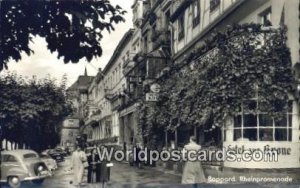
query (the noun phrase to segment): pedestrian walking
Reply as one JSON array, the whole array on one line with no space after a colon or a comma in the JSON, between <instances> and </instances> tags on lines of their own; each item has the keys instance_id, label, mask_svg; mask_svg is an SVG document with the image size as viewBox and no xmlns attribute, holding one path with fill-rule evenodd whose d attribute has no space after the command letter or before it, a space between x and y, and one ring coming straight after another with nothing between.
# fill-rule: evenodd
<instances>
[{"instance_id":1,"label":"pedestrian walking","mask_svg":"<svg viewBox=\"0 0 300 188\"><path fill-rule=\"evenodd\" d=\"M134 148L135 150L135 154L134 152L135 156L135 164L137 168L141 168L141 161L140 157L141 153L140 155L141 149L137 143Z\"/></svg>"},{"instance_id":2,"label":"pedestrian walking","mask_svg":"<svg viewBox=\"0 0 300 188\"><path fill-rule=\"evenodd\" d=\"M203 168L200 161L193 161L187 160L184 165L183 173L182 178L182 183L185 184L190 184L205 183L206 181ZM184 146L184 150L186 150L186 152L194 151L198 152L201 148L201 146L196 143L196 140L194 136L191 136L190 138L190 142L186 145Z\"/></svg>"},{"instance_id":3,"label":"pedestrian walking","mask_svg":"<svg viewBox=\"0 0 300 188\"><path fill-rule=\"evenodd\" d=\"M91 155L88 156L87 160L89 165L88 168L87 182L90 183L96 183L100 182L100 159L96 148L95 148L91 150Z\"/></svg>"},{"instance_id":4,"label":"pedestrian walking","mask_svg":"<svg viewBox=\"0 0 300 188\"><path fill-rule=\"evenodd\" d=\"M80 186L82 183L83 176L84 174L85 164L87 163L87 159L86 155L83 151L83 147L78 145L72 155L72 167L74 175L73 180L74 181L69 183L73 183L76 186Z\"/></svg>"},{"instance_id":5,"label":"pedestrian walking","mask_svg":"<svg viewBox=\"0 0 300 188\"><path fill-rule=\"evenodd\" d=\"M107 183L110 179L110 167L108 167L108 165L110 162L106 155L104 154L101 156L103 157L100 162L100 181L102 184L102 188L105 188ZM105 146L101 145L99 149L98 147L98 152L100 156L101 154L101 152L105 152L105 149L107 149Z\"/></svg>"}]
</instances>

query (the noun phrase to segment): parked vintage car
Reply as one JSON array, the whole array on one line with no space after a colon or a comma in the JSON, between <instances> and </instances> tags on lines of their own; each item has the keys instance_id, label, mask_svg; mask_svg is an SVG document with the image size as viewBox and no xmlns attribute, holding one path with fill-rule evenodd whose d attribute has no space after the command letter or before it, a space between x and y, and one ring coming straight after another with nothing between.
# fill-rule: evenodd
<instances>
[{"instance_id":1,"label":"parked vintage car","mask_svg":"<svg viewBox=\"0 0 300 188\"><path fill-rule=\"evenodd\" d=\"M52 171L56 170L58 166L57 165L56 159L55 161L50 155L46 154L40 154L40 157L42 161L46 164L48 169Z\"/></svg>"},{"instance_id":2,"label":"parked vintage car","mask_svg":"<svg viewBox=\"0 0 300 188\"><path fill-rule=\"evenodd\" d=\"M61 153L65 158L68 154L65 148L63 147L57 147L53 150L55 150L55 152L58 152Z\"/></svg>"},{"instance_id":3,"label":"parked vintage car","mask_svg":"<svg viewBox=\"0 0 300 188\"><path fill-rule=\"evenodd\" d=\"M15 150L11 151L1 151L1 175L0 182L7 182L12 188L20 187L22 181L30 181L35 184L39 184L43 183L44 179L51 175L51 174L46 165L40 158L38 154L31 150Z\"/></svg>"},{"instance_id":4,"label":"parked vintage car","mask_svg":"<svg viewBox=\"0 0 300 188\"><path fill-rule=\"evenodd\" d=\"M54 149L51 149L47 151L46 154L47 154L55 160L57 161L55 162L63 162L65 160L64 157L65 159L64 155L65 157L64 153L61 152ZM42 153L45 154L45 152Z\"/></svg>"}]
</instances>

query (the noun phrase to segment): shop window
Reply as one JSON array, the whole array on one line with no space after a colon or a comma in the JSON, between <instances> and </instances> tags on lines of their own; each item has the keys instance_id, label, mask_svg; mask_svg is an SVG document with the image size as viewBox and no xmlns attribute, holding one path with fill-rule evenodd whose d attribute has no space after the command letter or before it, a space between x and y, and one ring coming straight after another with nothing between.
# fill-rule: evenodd
<instances>
[{"instance_id":1,"label":"shop window","mask_svg":"<svg viewBox=\"0 0 300 188\"><path fill-rule=\"evenodd\" d=\"M288 129L288 141L292 141L292 129Z\"/></svg>"},{"instance_id":2,"label":"shop window","mask_svg":"<svg viewBox=\"0 0 300 188\"><path fill-rule=\"evenodd\" d=\"M244 125L242 126L247 127L257 127L257 116L253 114L245 114L243 120L244 118Z\"/></svg>"},{"instance_id":3,"label":"shop window","mask_svg":"<svg viewBox=\"0 0 300 188\"><path fill-rule=\"evenodd\" d=\"M273 125L273 118L266 114L260 114L259 117L259 121L260 127L272 127Z\"/></svg>"},{"instance_id":4,"label":"shop window","mask_svg":"<svg viewBox=\"0 0 300 188\"><path fill-rule=\"evenodd\" d=\"M274 116L268 115L267 113L261 112L262 110L257 108L262 106L257 97L251 100L245 100L241 106L241 112L234 116L233 119L234 128L233 131L234 136L233 137L234 141L244 140L253 141L292 141L292 122L293 116L298 114L294 114L292 109L293 105L293 101L289 101L288 103L277 102L273 104L284 104L280 107L281 111ZM283 107L287 104L287 108Z\"/></svg>"},{"instance_id":5,"label":"shop window","mask_svg":"<svg viewBox=\"0 0 300 188\"><path fill-rule=\"evenodd\" d=\"M275 140L278 141L284 141L288 140L287 137L287 129L283 128L276 128L275 131Z\"/></svg>"},{"instance_id":6,"label":"shop window","mask_svg":"<svg viewBox=\"0 0 300 188\"><path fill-rule=\"evenodd\" d=\"M185 35L184 30L184 14L183 14L179 17L178 22L178 41L179 41L184 38L184 33Z\"/></svg>"},{"instance_id":7,"label":"shop window","mask_svg":"<svg viewBox=\"0 0 300 188\"><path fill-rule=\"evenodd\" d=\"M242 138L242 133L241 135L242 131L241 133L242 129L234 129L234 141L236 141Z\"/></svg>"},{"instance_id":8,"label":"shop window","mask_svg":"<svg viewBox=\"0 0 300 188\"><path fill-rule=\"evenodd\" d=\"M260 128L259 131L259 137L260 139L258 140L263 141L273 141L273 129L269 128Z\"/></svg>"},{"instance_id":9,"label":"shop window","mask_svg":"<svg viewBox=\"0 0 300 188\"><path fill-rule=\"evenodd\" d=\"M245 128L247 129L243 129L243 140L254 141L258 140L257 139L257 129L255 128L256 129L252 128Z\"/></svg>"},{"instance_id":10,"label":"shop window","mask_svg":"<svg viewBox=\"0 0 300 188\"><path fill-rule=\"evenodd\" d=\"M193 27L196 27L200 22L200 1L198 0L194 0L192 7L193 5Z\"/></svg>"},{"instance_id":11,"label":"shop window","mask_svg":"<svg viewBox=\"0 0 300 188\"><path fill-rule=\"evenodd\" d=\"M242 116L240 115L238 115L234 117L234 123L235 127L241 127L242 125Z\"/></svg>"},{"instance_id":12,"label":"shop window","mask_svg":"<svg viewBox=\"0 0 300 188\"><path fill-rule=\"evenodd\" d=\"M288 123L288 120L286 115L280 115L282 116L278 116L275 120L274 118L275 123L275 127L286 127ZM287 116L291 117L293 116L289 115Z\"/></svg>"},{"instance_id":13,"label":"shop window","mask_svg":"<svg viewBox=\"0 0 300 188\"><path fill-rule=\"evenodd\" d=\"M220 0L210 0L210 12L212 12L216 10L220 5Z\"/></svg>"}]
</instances>

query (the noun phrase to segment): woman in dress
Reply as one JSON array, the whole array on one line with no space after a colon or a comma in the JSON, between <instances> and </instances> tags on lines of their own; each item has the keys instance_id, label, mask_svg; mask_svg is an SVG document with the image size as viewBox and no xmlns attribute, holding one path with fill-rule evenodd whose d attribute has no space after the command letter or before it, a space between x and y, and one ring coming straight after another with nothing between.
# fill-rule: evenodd
<instances>
[{"instance_id":1,"label":"woman in dress","mask_svg":"<svg viewBox=\"0 0 300 188\"><path fill-rule=\"evenodd\" d=\"M200 161L196 160L197 161L191 161L187 160L185 163L183 171L182 179L182 183L185 184L190 184L205 183L206 181L203 168ZM186 152L192 151L196 151L198 152L201 148L201 146L196 143L196 140L194 136L191 136L190 139L190 143L184 146L184 150L186 150Z\"/></svg>"},{"instance_id":2,"label":"woman in dress","mask_svg":"<svg viewBox=\"0 0 300 188\"><path fill-rule=\"evenodd\" d=\"M77 146L75 151L73 152L71 162L74 175L73 180L74 181L70 183L72 183L76 186L80 186L82 183L82 181L84 173L84 168L85 170L84 164L87 160L86 155L83 151L81 146Z\"/></svg>"},{"instance_id":3,"label":"woman in dress","mask_svg":"<svg viewBox=\"0 0 300 188\"><path fill-rule=\"evenodd\" d=\"M87 182L90 183L95 183L100 182L100 159L96 148L95 148L91 151L91 155L88 156L87 160L89 165L88 167L88 171Z\"/></svg>"}]
</instances>

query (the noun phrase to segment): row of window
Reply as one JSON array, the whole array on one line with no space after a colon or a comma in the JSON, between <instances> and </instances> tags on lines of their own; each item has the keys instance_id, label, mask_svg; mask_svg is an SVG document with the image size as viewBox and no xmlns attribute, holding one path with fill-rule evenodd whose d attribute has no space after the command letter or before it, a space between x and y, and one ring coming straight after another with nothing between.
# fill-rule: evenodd
<instances>
[{"instance_id":1,"label":"row of window","mask_svg":"<svg viewBox=\"0 0 300 188\"><path fill-rule=\"evenodd\" d=\"M200 0L194 0L192 4L192 22L193 28L199 25L200 24L201 14L200 15L201 9ZM271 7L259 14L259 18L260 18L259 22L264 25L268 26L272 25L271 20L271 18L272 12ZM178 41L179 41L184 38L185 34L184 28L185 24L184 13L182 13L182 14L178 19ZM220 0L210 0L210 5L209 3L210 11L211 13L218 9L219 8L221 3Z\"/></svg>"},{"instance_id":2,"label":"row of window","mask_svg":"<svg viewBox=\"0 0 300 188\"><path fill-rule=\"evenodd\" d=\"M194 0L193 4L192 5L192 15L193 15L192 19L193 27L195 27L200 24L200 13L201 9L200 8L200 1L198 0ZM183 14L179 17L178 22L178 39L179 41L184 38L185 33L184 32L184 14ZM210 12L212 12L216 10L220 5L220 0L210 0Z\"/></svg>"},{"instance_id":3,"label":"row of window","mask_svg":"<svg viewBox=\"0 0 300 188\"><path fill-rule=\"evenodd\" d=\"M263 112L259 109L260 105L259 101L257 99L249 100L245 102L241 105L241 111L233 117L233 128L229 127L225 128L224 137L226 142L226 132L233 132L233 141L286 141L292 141L292 129L293 117L298 115L293 113L293 101L288 102L286 110L281 110L277 115L273 117ZM283 107L277 107L280 109Z\"/></svg>"},{"instance_id":4,"label":"row of window","mask_svg":"<svg viewBox=\"0 0 300 188\"><path fill-rule=\"evenodd\" d=\"M112 122L110 121L106 121L104 125L100 126L99 126L96 128L92 130L91 131L89 135L89 138L92 139L99 140L97 139L109 138L113 136L114 131L116 131L118 125L112 125Z\"/></svg>"}]
</instances>

